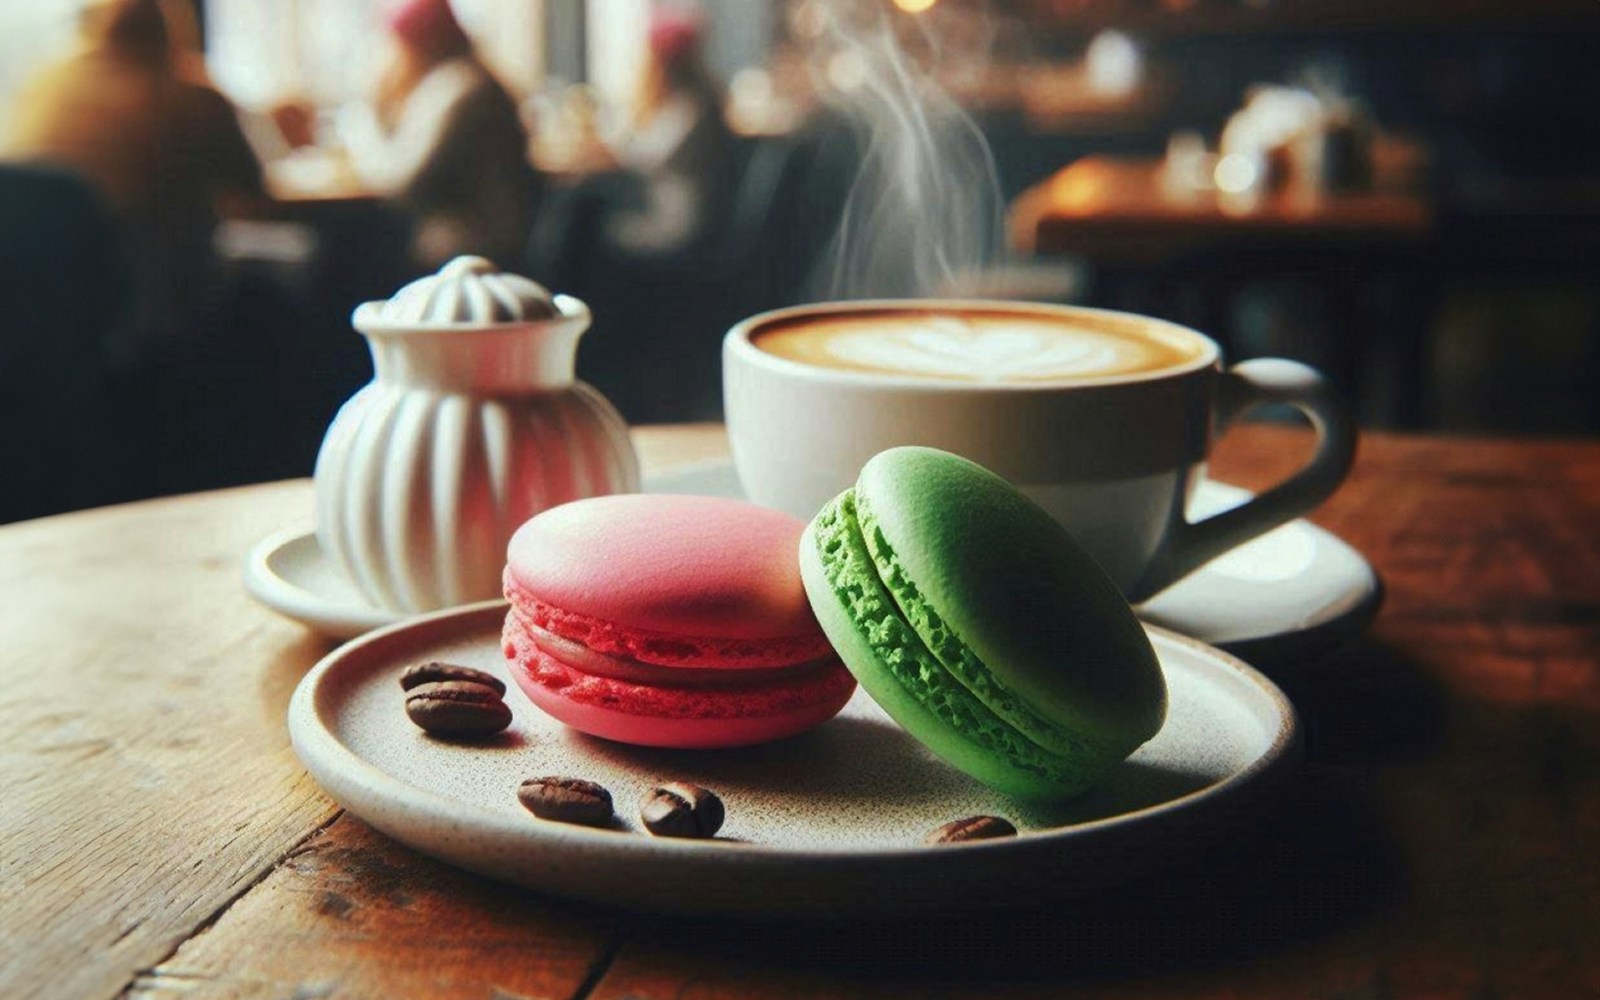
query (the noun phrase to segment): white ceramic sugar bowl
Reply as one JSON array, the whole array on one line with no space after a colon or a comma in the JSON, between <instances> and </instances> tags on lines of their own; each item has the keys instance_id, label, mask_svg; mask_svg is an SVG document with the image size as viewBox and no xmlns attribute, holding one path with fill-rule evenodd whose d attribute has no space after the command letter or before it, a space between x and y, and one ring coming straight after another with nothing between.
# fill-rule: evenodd
<instances>
[{"instance_id":1,"label":"white ceramic sugar bowl","mask_svg":"<svg viewBox=\"0 0 1600 1000\"><path fill-rule=\"evenodd\" d=\"M317 536L322 549L341 566L373 605L400 612L417 612L497 597L509 537L524 521L544 509L579 498L638 490L638 463L621 416L594 388L574 378L576 345L592 320L587 305L573 297L550 294L528 278L500 272L484 258L460 257L384 300L358 306L352 324L369 341L376 377L345 403L326 432L315 466Z\"/></svg>"}]
</instances>

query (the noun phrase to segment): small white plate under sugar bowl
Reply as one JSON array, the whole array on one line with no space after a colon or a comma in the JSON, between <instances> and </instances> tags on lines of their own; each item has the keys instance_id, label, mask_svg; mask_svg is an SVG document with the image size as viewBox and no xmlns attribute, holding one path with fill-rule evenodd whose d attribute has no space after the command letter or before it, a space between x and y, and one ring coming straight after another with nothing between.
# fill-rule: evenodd
<instances>
[{"instance_id":1,"label":"small white plate under sugar bowl","mask_svg":"<svg viewBox=\"0 0 1600 1000\"><path fill-rule=\"evenodd\" d=\"M1362 631L1382 602L1382 586L1375 571L1360 554L1330 532L1299 519L1263 535L1207 565L1135 609L1143 620L1218 646L1259 665L1270 666L1314 654ZM260 602L330 638L349 639L405 616L372 606L320 547L311 531L290 529L263 539L247 557L244 575L247 589ZM719 460L645 478L646 492L742 496L732 464ZM1207 480L1191 502L1191 516L1207 515L1243 501L1248 491Z\"/></svg>"},{"instance_id":2,"label":"small white plate under sugar bowl","mask_svg":"<svg viewBox=\"0 0 1600 1000\"><path fill-rule=\"evenodd\" d=\"M371 606L341 568L323 552L313 531L287 529L264 538L249 552L244 565L244 580L247 591L260 603L331 638L348 639L399 620L400 614Z\"/></svg>"}]
</instances>

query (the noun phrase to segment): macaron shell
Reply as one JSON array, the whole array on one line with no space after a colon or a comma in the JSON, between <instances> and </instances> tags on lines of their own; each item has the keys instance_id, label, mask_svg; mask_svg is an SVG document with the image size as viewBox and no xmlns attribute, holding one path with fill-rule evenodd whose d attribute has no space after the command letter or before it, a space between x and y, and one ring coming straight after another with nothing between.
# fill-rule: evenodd
<instances>
[{"instance_id":1,"label":"macaron shell","mask_svg":"<svg viewBox=\"0 0 1600 1000\"><path fill-rule=\"evenodd\" d=\"M633 494L597 498L555 507L530 520L515 533L508 546L507 581L553 608L615 627L667 635L757 640L816 635L817 627L793 564L793 554L804 524L788 514L740 501L712 497Z\"/></svg>"},{"instance_id":2,"label":"macaron shell","mask_svg":"<svg viewBox=\"0 0 1600 1000\"><path fill-rule=\"evenodd\" d=\"M923 598L1000 683L1048 720L1130 751L1158 732L1165 716L1165 683L1152 646L1125 598L1090 556L1044 511L996 475L967 460L935 449L907 447L882 452L865 465L854 492L864 531L876 530Z\"/></svg>"},{"instance_id":3,"label":"macaron shell","mask_svg":"<svg viewBox=\"0 0 1600 1000\"><path fill-rule=\"evenodd\" d=\"M840 562L825 566L815 520L803 536L799 551L801 573L820 624L859 683L885 712L933 753L961 771L996 789L1027 799L1060 799L1079 792L1101 773L1098 765L1075 769L1027 741L961 691L953 677L944 679L945 690L937 695L944 717L928 707L865 635L870 628L877 631L883 645L892 645L904 671L919 676L919 692L926 696L926 681L940 682L942 668L905 623L895 624L894 602L867 567ZM858 608L852 609L840 593L841 588L856 591ZM1010 761L1021 757L1021 766Z\"/></svg>"},{"instance_id":4,"label":"macaron shell","mask_svg":"<svg viewBox=\"0 0 1600 1000\"><path fill-rule=\"evenodd\" d=\"M634 683L587 673L548 654L514 608L508 614L501 636L513 679L534 704L571 727L590 734L631 744L662 747L713 748L761 743L790 736L820 724L839 712L854 691L855 681L839 662L750 685L737 684L737 672L730 672L730 687L680 687Z\"/></svg>"},{"instance_id":5,"label":"macaron shell","mask_svg":"<svg viewBox=\"0 0 1600 1000\"><path fill-rule=\"evenodd\" d=\"M631 745L676 749L720 749L757 745L795 736L813 729L835 716L848 698L833 704L815 704L780 716L736 718L665 718L637 715L623 710L572 700L549 688L525 681L514 671L519 687L537 707L570 728L589 735Z\"/></svg>"}]
</instances>

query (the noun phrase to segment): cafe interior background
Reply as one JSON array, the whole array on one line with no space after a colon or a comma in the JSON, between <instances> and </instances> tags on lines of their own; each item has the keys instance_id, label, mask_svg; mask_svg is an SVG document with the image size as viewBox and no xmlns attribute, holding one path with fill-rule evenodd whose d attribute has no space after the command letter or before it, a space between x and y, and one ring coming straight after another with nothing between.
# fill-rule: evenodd
<instances>
[{"instance_id":1,"label":"cafe interior background","mask_svg":"<svg viewBox=\"0 0 1600 1000\"><path fill-rule=\"evenodd\" d=\"M1132 310L1177 320L1216 336L1232 360L1267 354L1301 358L1332 374L1368 426L1464 434L1596 435L1600 418L1600 5L1588 0L708 0L695 4L624 0L8 0L0 6L0 522L149 496L309 474L326 423L372 372L350 311L469 251L589 302L595 315L578 367L635 424L719 419L718 344L732 323L764 309L818 299L921 295L1034 299ZM466 59L483 73L429 75L441 63ZM438 95L455 85L475 95L452 106Z\"/></svg>"}]
</instances>

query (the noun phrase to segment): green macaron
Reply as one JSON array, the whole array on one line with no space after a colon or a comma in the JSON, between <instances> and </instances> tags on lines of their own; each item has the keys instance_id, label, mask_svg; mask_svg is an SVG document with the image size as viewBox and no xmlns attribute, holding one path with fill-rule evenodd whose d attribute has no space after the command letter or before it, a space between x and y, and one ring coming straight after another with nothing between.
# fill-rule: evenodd
<instances>
[{"instance_id":1,"label":"green macaron","mask_svg":"<svg viewBox=\"0 0 1600 1000\"><path fill-rule=\"evenodd\" d=\"M931 448L903 447L882 452L867 463L854 486L828 503L807 528L800 545L801 573L811 605L828 637L863 688L909 733L950 764L998 790L1027 799L1056 800L1079 794L1156 733L1166 717L1166 688L1160 666L1145 632L1114 583L1050 515L998 476L961 457Z\"/></svg>"}]
</instances>

